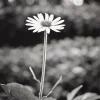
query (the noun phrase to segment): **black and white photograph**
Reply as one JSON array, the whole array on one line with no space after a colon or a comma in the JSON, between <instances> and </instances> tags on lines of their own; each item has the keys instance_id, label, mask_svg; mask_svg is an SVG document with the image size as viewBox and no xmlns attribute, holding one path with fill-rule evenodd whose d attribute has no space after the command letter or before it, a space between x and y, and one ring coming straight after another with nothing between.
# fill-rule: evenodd
<instances>
[{"instance_id":1,"label":"black and white photograph","mask_svg":"<svg viewBox=\"0 0 100 100\"><path fill-rule=\"evenodd\" d=\"M0 100L100 100L100 0L0 0Z\"/></svg>"}]
</instances>

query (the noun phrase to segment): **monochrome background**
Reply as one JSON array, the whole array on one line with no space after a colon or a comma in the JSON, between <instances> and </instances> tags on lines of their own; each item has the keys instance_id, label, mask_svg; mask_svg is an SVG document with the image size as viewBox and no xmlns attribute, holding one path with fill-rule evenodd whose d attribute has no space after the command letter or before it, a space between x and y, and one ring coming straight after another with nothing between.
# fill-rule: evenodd
<instances>
[{"instance_id":1,"label":"monochrome background","mask_svg":"<svg viewBox=\"0 0 100 100\"><path fill-rule=\"evenodd\" d=\"M40 12L44 14L46 12L49 14L54 14L55 18L59 16L66 21L64 23L66 24L65 29L60 32L62 33L57 33L52 31L48 36L48 45L47 56L46 77L45 82L44 95L46 95L57 81L62 74L63 76L63 80L56 88L52 94L53 97L57 98L57 100L67 100L66 95L75 88L79 86L79 85L83 85L83 87L78 94L83 94L87 92L91 92L95 93L100 94L100 0L83 0L85 1L79 0L0 0L0 83L6 84L12 82L16 82L21 84L30 86L34 94L38 96L39 87L37 83L33 79L28 67L31 66L34 70L38 79L40 79L41 73L42 60L43 32L39 33L32 33L32 31L28 31L28 27L25 25L27 17L31 17L36 14ZM0 93L2 94L4 92L0 87ZM80 5L77 5L77 1L81 1Z\"/></svg>"}]
</instances>

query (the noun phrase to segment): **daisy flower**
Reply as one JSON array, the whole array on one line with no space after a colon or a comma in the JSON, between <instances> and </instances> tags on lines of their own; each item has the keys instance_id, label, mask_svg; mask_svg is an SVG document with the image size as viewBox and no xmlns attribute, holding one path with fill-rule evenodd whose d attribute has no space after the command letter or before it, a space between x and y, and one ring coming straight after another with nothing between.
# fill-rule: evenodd
<instances>
[{"instance_id":1,"label":"daisy flower","mask_svg":"<svg viewBox=\"0 0 100 100\"><path fill-rule=\"evenodd\" d=\"M47 31L45 32L49 34L50 33L50 29L56 32L60 32L60 30L64 29L65 24L61 24L65 21L60 19L62 18L60 17L56 17L58 18L54 19L54 15L52 13L50 16L46 13L45 12L45 17L44 17L41 13L37 14L37 16L33 16L33 18L29 17L27 17L26 23L27 21L26 25L31 27L27 29L29 30L33 30L33 34L34 32L38 32Z\"/></svg>"}]
</instances>

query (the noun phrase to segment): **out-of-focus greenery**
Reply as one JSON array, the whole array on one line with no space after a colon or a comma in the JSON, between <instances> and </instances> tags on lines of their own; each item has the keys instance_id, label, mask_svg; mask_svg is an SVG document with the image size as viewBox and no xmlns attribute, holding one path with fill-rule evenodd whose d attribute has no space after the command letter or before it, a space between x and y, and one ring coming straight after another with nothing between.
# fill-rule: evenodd
<instances>
[{"instance_id":1,"label":"out-of-focus greenery","mask_svg":"<svg viewBox=\"0 0 100 100\"><path fill-rule=\"evenodd\" d=\"M60 32L64 33L62 34L58 34L52 31L50 32L56 34L50 34L51 39L56 38L54 39L59 39L67 37L67 36L72 37L77 36L75 35L87 36L91 36L95 37L100 36L100 7L99 0L85 0L84 4L83 5L78 7L76 6L70 5L65 3L64 0L59 0L59 3L58 0L47 0L49 2L46 2L46 0L33 0L35 2L29 2L29 0L0 0L0 46L4 45L8 45L15 46L24 45L24 46L36 44L41 42L40 38L35 34L32 34L32 31L28 31L26 26L25 25L25 21L27 16L33 17L31 16L35 15L40 12L43 13L47 12L47 13L51 14L51 13L55 15L55 17L59 16L63 17L61 18L66 20L65 21L66 26L64 30ZM71 0L66 0L69 1ZM36 41L37 39L37 43ZM31 4L28 4L29 3Z\"/></svg>"},{"instance_id":2,"label":"out-of-focus greenery","mask_svg":"<svg viewBox=\"0 0 100 100\"><path fill-rule=\"evenodd\" d=\"M72 40L67 38L63 40L55 41L55 40L51 42L48 46L47 55L46 77L45 81L45 85L44 94L47 94L56 82L61 75L63 75L63 82L58 86L57 86L52 95L57 98L64 97L66 96L67 92L72 90L74 88L82 84L84 88L82 88L82 93L87 92L95 92L100 94L100 48L100 37L94 39L90 37L85 38L83 37L77 37ZM37 95L39 87L35 81L32 78L31 74L28 69L29 66L32 66L37 77L38 78L40 79L41 74L42 58L42 44L39 44L32 48L30 47L25 48L25 47L14 48L4 47L0 49L0 83L18 82L19 83L26 85L30 85L35 89L33 90Z\"/></svg>"},{"instance_id":3,"label":"out-of-focus greenery","mask_svg":"<svg viewBox=\"0 0 100 100\"><path fill-rule=\"evenodd\" d=\"M82 95L80 95L76 97L75 97L77 93L82 87L83 86L80 86L74 89L69 93L68 93L66 97L67 97L67 100L95 100L100 98L100 95L98 95L95 93L93 93L87 92Z\"/></svg>"},{"instance_id":4,"label":"out-of-focus greenery","mask_svg":"<svg viewBox=\"0 0 100 100\"><path fill-rule=\"evenodd\" d=\"M22 85L23 84L13 83L7 83L9 84L4 85L6 84L2 84L1 86L8 95L10 98L10 99L8 97L7 100L10 100L12 99L11 98L19 100L23 99L26 100L35 100L33 99L38 100L39 100L39 98L33 94L32 90L26 86ZM66 95L66 96L65 100L95 100L100 99L100 95L99 95L95 93L87 92L81 95L76 96L77 92L83 87L81 86L83 85L79 86L78 87L74 89ZM43 95L44 100L56 100L58 99L49 96L48 98L48 96L44 97ZM2 100L6 100L5 98L0 99ZM9 92L8 90L9 88Z\"/></svg>"}]
</instances>

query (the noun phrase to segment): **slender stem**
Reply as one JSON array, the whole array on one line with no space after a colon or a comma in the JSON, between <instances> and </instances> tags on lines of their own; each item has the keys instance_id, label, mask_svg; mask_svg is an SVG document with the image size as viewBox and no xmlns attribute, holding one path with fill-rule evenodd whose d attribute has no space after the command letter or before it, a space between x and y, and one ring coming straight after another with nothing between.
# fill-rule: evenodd
<instances>
[{"instance_id":1,"label":"slender stem","mask_svg":"<svg viewBox=\"0 0 100 100\"><path fill-rule=\"evenodd\" d=\"M45 74L46 62L46 56L47 44L47 34L45 30L44 32L44 40L43 53L43 59L42 70L41 81L40 86L39 99L41 100L42 98L44 86L44 82Z\"/></svg>"}]
</instances>

